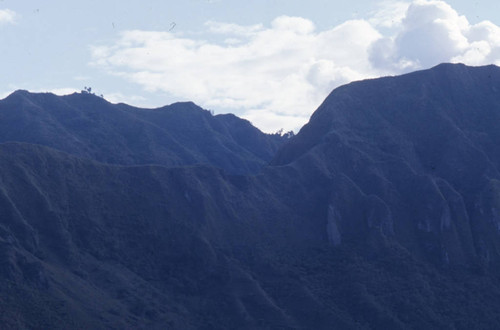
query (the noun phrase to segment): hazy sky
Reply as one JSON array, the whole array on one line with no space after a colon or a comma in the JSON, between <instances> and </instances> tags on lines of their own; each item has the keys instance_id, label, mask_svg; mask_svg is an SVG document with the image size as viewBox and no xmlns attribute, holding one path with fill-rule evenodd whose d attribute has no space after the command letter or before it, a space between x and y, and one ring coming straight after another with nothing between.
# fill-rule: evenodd
<instances>
[{"instance_id":1,"label":"hazy sky","mask_svg":"<svg viewBox=\"0 0 500 330\"><path fill-rule=\"evenodd\" d=\"M0 0L0 98L15 90L46 91L62 94L80 90L88 85L111 102L123 102L139 106L156 107L179 101L190 100L217 113L235 113L267 132L300 128L333 88L353 80L397 74L433 66L442 62L463 62L471 65L500 64L500 12L497 1L407 1L255 0L249 1L231 0L144 0L140 1L114 0L61 1L57 0Z\"/></svg>"}]
</instances>

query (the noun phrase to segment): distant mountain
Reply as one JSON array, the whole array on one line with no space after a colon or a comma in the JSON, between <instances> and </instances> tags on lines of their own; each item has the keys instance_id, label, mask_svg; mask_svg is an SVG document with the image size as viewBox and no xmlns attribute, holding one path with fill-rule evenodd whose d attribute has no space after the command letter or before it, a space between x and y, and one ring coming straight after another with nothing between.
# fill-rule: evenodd
<instances>
[{"instance_id":1,"label":"distant mountain","mask_svg":"<svg viewBox=\"0 0 500 330\"><path fill-rule=\"evenodd\" d=\"M284 143L279 136L266 136L233 115L213 116L191 104L178 104L166 109L146 110L111 104L91 95L56 96L18 92L0 103L1 137L0 159L0 325L9 328L341 329L492 329L500 327L499 165L500 125L500 68L493 66L479 67L445 64L431 69L400 76L351 83L333 91L298 134ZM224 164L233 158L245 171ZM196 162L184 155L197 155ZM72 124L70 118L85 118ZM261 166L273 157L269 166Z\"/></svg>"},{"instance_id":2,"label":"distant mountain","mask_svg":"<svg viewBox=\"0 0 500 330\"><path fill-rule=\"evenodd\" d=\"M233 173L255 173L272 158L279 145L288 139L277 134L264 134L247 121L231 115L220 115L214 116L192 103L178 103L158 109L141 109L121 104L112 104L100 97L89 93L80 93L59 97L49 93L35 94L20 90L0 101L0 142L14 141L41 144L81 157L112 164L136 165L143 164L158 164L168 166L207 164L222 168Z\"/></svg>"}]
</instances>

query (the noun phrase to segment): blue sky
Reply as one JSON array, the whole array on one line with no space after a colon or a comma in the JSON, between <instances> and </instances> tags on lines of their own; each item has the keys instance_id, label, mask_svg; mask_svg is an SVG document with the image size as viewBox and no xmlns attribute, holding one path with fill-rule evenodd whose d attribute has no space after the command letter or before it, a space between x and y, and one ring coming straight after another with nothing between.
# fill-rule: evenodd
<instances>
[{"instance_id":1,"label":"blue sky","mask_svg":"<svg viewBox=\"0 0 500 330\"><path fill-rule=\"evenodd\" d=\"M258 0L252 1L227 0L141 1L58 1L0 0L0 98L17 89L36 91L49 91L62 94L80 90L88 85L111 102L123 102L139 106L156 107L179 101L190 100L217 113L231 112L249 120L264 131L272 132L282 128L296 130L306 123L310 115L333 88L354 80L397 74L430 67L441 62L463 62L471 65L500 64L500 14L494 1L437 1L431 0L397 1Z\"/></svg>"}]
</instances>

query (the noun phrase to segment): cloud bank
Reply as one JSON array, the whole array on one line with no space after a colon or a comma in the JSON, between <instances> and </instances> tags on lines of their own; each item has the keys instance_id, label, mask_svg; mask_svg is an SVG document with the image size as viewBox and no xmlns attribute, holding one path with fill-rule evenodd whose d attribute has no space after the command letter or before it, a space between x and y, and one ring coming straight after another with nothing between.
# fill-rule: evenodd
<instances>
[{"instance_id":1,"label":"cloud bank","mask_svg":"<svg viewBox=\"0 0 500 330\"><path fill-rule=\"evenodd\" d=\"M206 22L206 28L212 42L165 31L124 31L113 45L92 47L93 64L139 85L147 91L165 93L180 99L190 100L218 112L232 112L250 120L258 127L269 132L282 128L296 130L307 121L310 115L333 88L354 80L401 73L433 66L442 62L462 62L473 65L494 63L500 65L500 27L488 21L472 24L443 1L416 0L411 3L397 1L383 2L379 10L366 19L347 21L328 30L318 31L313 22L305 18L284 16L275 18L267 27L261 24L247 26L221 22Z\"/></svg>"}]
</instances>

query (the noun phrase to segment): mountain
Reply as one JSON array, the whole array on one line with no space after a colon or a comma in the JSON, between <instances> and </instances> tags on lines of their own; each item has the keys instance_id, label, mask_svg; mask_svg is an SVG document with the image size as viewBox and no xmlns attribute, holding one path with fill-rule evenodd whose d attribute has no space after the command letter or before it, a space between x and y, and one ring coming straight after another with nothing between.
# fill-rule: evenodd
<instances>
[{"instance_id":1,"label":"mountain","mask_svg":"<svg viewBox=\"0 0 500 330\"><path fill-rule=\"evenodd\" d=\"M112 104L100 97L89 93L77 93L61 97L48 93L35 94L19 90L0 102L0 142L14 141L39 144L57 149L77 156L111 164L135 165L148 164L157 164L169 166L208 164L239 174L256 172L272 158L279 145L287 139L277 134L264 134L247 121L231 115L222 115L212 116L210 112L202 109L191 102L174 104L156 109L139 109L123 104Z\"/></svg>"},{"instance_id":2,"label":"mountain","mask_svg":"<svg viewBox=\"0 0 500 330\"><path fill-rule=\"evenodd\" d=\"M315 113L297 137L279 151L272 164L277 165L296 163L305 164L306 168L319 161L324 173L343 186L332 188L332 220L335 226L345 227L346 237L366 226L380 228L382 235L393 236L404 246L416 254L439 263L452 264L469 264L478 258L488 266L498 268L500 259L498 240L500 222L497 213L498 186L500 163L500 135L498 129L500 122L500 69L495 66L473 68L462 65L443 64L432 69L401 76L353 83L335 90ZM351 216L342 216L343 212L352 212L341 205L348 191L364 196L379 206L379 214L366 214L353 229ZM339 189L346 189L345 193L339 193Z\"/></svg>"},{"instance_id":3,"label":"mountain","mask_svg":"<svg viewBox=\"0 0 500 330\"><path fill-rule=\"evenodd\" d=\"M94 95L76 94L65 97L17 92L0 102L1 145L0 156L0 322L4 328L98 328L253 329L491 329L500 327L499 173L500 69L494 66L478 67L446 64L401 76L350 83L333 91L297 135L289 139L264 134L232 115L215 116L188 103L152 110L138 109L123 105L112 105ZM240 162L242 171L228 165L227 158ZM215 141L209 148L202 140Z\"/></svg>"}]
</instances>

